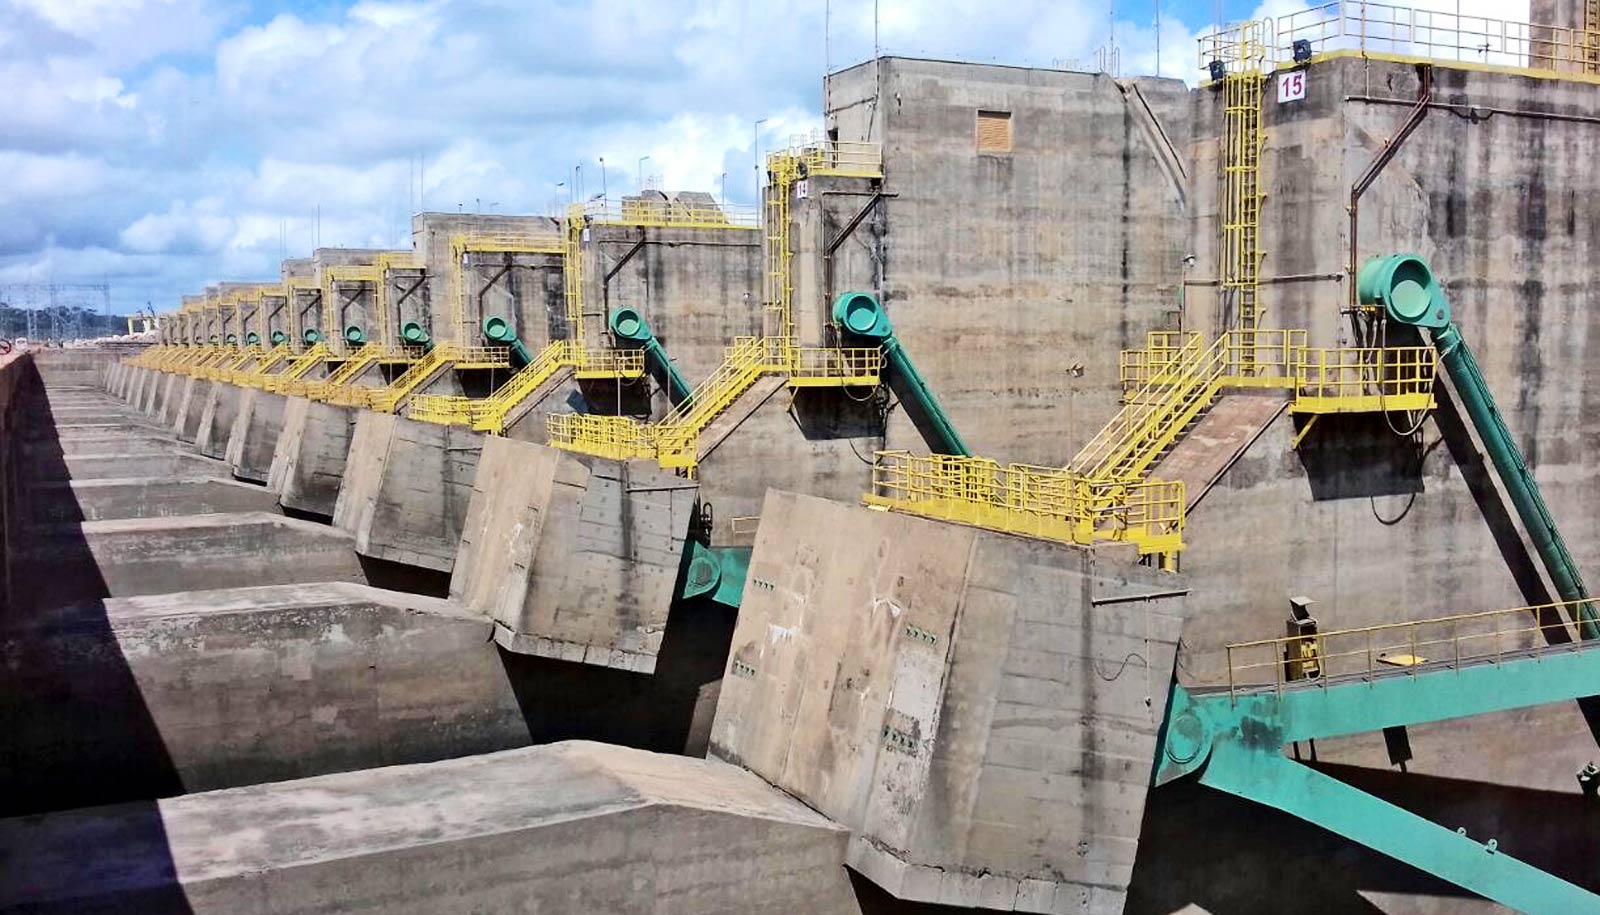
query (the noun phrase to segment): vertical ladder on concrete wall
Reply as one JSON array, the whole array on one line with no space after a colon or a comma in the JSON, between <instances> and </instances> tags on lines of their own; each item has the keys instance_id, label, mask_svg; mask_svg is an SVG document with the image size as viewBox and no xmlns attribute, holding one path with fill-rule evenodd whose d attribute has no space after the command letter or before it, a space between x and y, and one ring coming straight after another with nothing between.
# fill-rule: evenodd
<instances>
[{"instance_id":1,"label":"vertical ladder on concrete wall","mask_svg":"<svg viewBox=\"0 0 1600 915\"><path fill-rule=\"evenodd\" d=\"M1224 57L1228 70L1223 82L1224 107L1221 278L1224 295L1230 298L1234 311L1233 328L1249 335L1260 327L1259 270L1262 257L1259 234L1262 198L1260 164L1265 139L1261 121L1265 58L1264 23L1245 21L1232 31L1237 43Z\"/></svg>"},{"instance_id":2,"label":"vertical ladder on concrete wall","mask_svg":"<svg viewBox=\"0 0 1600 915\"><path fill-rule=\"evenodd\" d=\"M1583 26L1584 32L1582 41L1584 72L1591 75L1600 75L1600 0L1585 0Z\"/></svg>"}]
</instances>

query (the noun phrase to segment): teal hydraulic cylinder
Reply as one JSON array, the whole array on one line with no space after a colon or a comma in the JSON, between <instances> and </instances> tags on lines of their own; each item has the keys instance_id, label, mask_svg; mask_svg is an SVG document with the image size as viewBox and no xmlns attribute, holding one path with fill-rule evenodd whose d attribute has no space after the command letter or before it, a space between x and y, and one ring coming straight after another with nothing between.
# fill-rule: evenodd
<instances>
[{"instance_id":1,"label":"teal hydraulic cylinder","mask_svg":"<svg viewBox=\"0 0 1600 915\"><path fill-rule=\"evenodd\" d=\"M492 344L507 346L510 351L513 368L520 369L532 362L532 356L509 323L505 319L498 317L489 317L484 320L482 326L483 334Z\"/></svg>"},{"instance_id":2,"label":"teal hydraulic cylinder","mask_svg":"<svg viewBox=\"0 0 1600 915\"><path fill-rule=\"evenodd\" d=\"M315 328L306 328L302 334L303 343L309 346L315 345L321 342L323 338L321 332Z\"/></svg>"},{"instance_id":3,"label":"teal hydraulic cylinder","mask_svg":"<svg viewBox=\"0 0 1600 915\"><path fill-rule=\"evenodd\" d=\"M1600 637L1600 621L1590 603L1586 586L1536 482L1497 407L1476 360L1451 317L1451 311L1441 287L1427 263L1416 255L1402 254L1368 260L1358 275L1358 296L1364 304L1383 306L1393 320L1426 329L1512 502L1562 601L1576 602L1580 629L1584 639Z\"/></svg>"},{"instance_id":4,"label":"teal hydraulic cylinder","mask_svg":"<svg viewBox=\"0 0 1600 915\"><path fill-rule=\"evenodd\" d=\"M434 345L430 334L420 323L413 321L403 323L401 330L401 335L403 343L408 346L421 346L425 352L431 352Z\"/></svg>"},{"instance_id":5,"label":"teal hydraulic cylinder","mask_svg":"<svg viewBox=\"0 0 1600 915\"><path fill-rule=\"evenodd\" d=\"M260 342L260 337L258 333L252 331L252 332L247 333L245 338L247 345L254 346L258 345Z\"/></svg>"},{"instance_id":6,"label":"teal hydraulic cylinder","mask_svg":"<svg viewBox=\"0 0 1600 915\"><path fill-rule=\"evenodd\" d=\"M752 547L710 547L692 539L685 544L679 599L688 599L701 597L733 609L739 609L747 576Z\"/></svg>"},{"instance_id":7,"label":"teal hydraulic cylinder","mask_svg":"<svg viewBox=\"0 0 1600 915\"><path fill-rule=\"evenodd\" d=\"M289 340L289 336L285 331L279 330L273 330L270 337L271 343L275 346L280 346L286 344Z\"/></svg>"},{"instance_id":8,"label":"teal hydraulic cylinder","mask_svg":"<svg viewBox=\"0 0 1600 915\"><path fill-rule=\"evenodd\" d=\"M225 341L228 346L238 346L238 338L236 334L231 333L226 335Z\"/></svg>"},{"instance_id":9,"label":"teal hydraulic cylinder","mask_svg":"<svg viewBox=\"0 0 1600 915\"><path fill-rule=\"evenodd\" d=\"M888 381L894 391L909 408L908 413L929 446L936 453L957 456L972 456L970 451L924 377L916 368L895 334L885 310L874 296L864 293L844 293L834 303L832 317L848 335L877 343L882 346L888 370Z\"/></svg>"},{"instance_id":10,"label":"teal hydraulic cylinder","mask_svg":"<svg viewBox=\"0 0 1600 915\"><path fill-rule=\"evenodd\" d=\"M364 329L357 325L350 325L345 328L343 335L346 343L352 346L361 346L365 344L368 339Z\"/></svg>"},{"instance_id":11,"label":"teal hydraulic cylinder","mask_svg":"<svg viewBox=\"0 0 1600 915\"><path fill-rule=\"evenodd\" d=\"M610 328L617 339L643 350L648 368L667 394L674 407L690 399L693 389L677 369L641 314L634 309L624 307L616 310L609 320Z\"/></svg>"}]
</instances>

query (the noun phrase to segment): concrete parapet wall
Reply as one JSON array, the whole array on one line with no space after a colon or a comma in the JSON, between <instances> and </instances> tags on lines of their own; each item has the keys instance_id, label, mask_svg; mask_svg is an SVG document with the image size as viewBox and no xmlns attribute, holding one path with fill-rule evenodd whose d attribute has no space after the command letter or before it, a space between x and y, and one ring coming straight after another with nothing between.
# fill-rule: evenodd
<instances>
[{"instance_id":1,"label":"concrete parapet wall","mask_svg":"<svg viewBox=\"0 0 1600 915\"><path fill-rule=\"evenodd\" d=\"M496 638L511 651L647 673L654 672L673 599L685 545L698 487L647 462L623 463L580 459L552 448L499 438L486 439L451 581L451 598L497 622Z\"/></svg>"},{"instance_id":2,"label":"concrete parapet wall","mask_svg":"<svg viewBox=\"0 0 1600 915\"><path fill-rule=\"evenodd\" d=\"M28 520L38 523L49 523L169 517L230 512L277 512L277 497L262 488L223 479L124 478L43 484L30 487L28 494Z\"/></svg>"},{"instance_id":3,"label":"concrete parapet wall","mask_svg":"<svg viewBox=\"0 0 1600 915\"><path fill-rule=\"evenodd\" d=\"M472 494L473 481L485 436L464 428L423 423L397 416L363 411L357 416L344 477L334 513L334 524L354 537L356 550L364 556L446 572L452 569Z\"/></svg>"},{"instance_id":4,"label":"concrete parapet wall","mask_svg":"<svg viewBox=\"0 0 1600 915\"><path fill-rule=\"evenodd\" d=\"M530 737L508 675L488 637L488 624L439 600L349 584L318 583L112 599L48 612L3 632L7 654L17 660L4 670L0 717L7 722L6 766L0 766L3 815L171 795L385 765L426 761L525 745Z\"/></svg>"},{"instance_id":5,"label":"concrete parapet wall","mask_svg":"<svg viewBox=\"0 0 1600 915\"><path fill-rule=\"evenodd\" d=\"M203 378L191 378L181 402L174 429L180 440L190 443L195 443L214 412L214 403L222 383Z\"/></svg>"},{"instance_id":6,"label":"concrete parapet wall","mask_svg":"<svg viewBox=\"0 0 1600 915\"><path fill-rule=\"evenodd\" d=\"M282 395L261 390L245 390L228 440L225 458L236 477L259 483L268 483L278 440L283 430L287 398Z\"/></svg>"},{"instance_id":7,"label":"concrete parapet wall","mask_svg":"<svg viewBox=\"0 0 1600 915\"><path fill-rule=\"evenodd\" d=\"M859 913L843 866L845 831L742 771L718 763L575 742L428 764L383 769L193 795L149 805L128 805L0 822L0 907L43 913L167 913L179 909L192 915L261 915L324 910L334 897L341 912L430 915L493 912L604 912L625 915L791 915L796 912Z\"/></svg>"},{"instance_id":8,"label":"concrete parapet wall","mask_svg":"<svg viewBox=\"0 0 1600 915\"><path fill-rule=\"evenodd\" d=\"M334 514L344 476L356 414L352 408L339 407L298 397L288 397L283 416L283 427L276 444L267 482L268 488L279 495L281 505L288 509L331 518Z\"/></svg>"},{"instance_id":9,"label":"concrete parapet wall","mask_svg":"<svg viewBox=\"0 0 1600 915\"><path fill-rule=\"evenodd\" d=\"M216 382L213 386L213 395L208 402L196 433L195 444L198 451L206 456L221 460L226 460L230 436L246 395L253 391L225 382Z\"/></svg>"},{"instance_id":10,"label":"concrete parapet wall","mask_svg":"<svg viewBox=\"0 0 1600 915\"><path fill-rule=\"evenodd\" d=\"M37 527L13 557L14 598L19 607L43 608L111 596L129 596L215 588L322 581L366 581L347 536L321 525L266 513L244 513L101 521Z\"/></svg>"},{"instance_id":11,"label":"concrete parapet wall","mask_svg":"<svg viewBox=\"0 0 1600 915\"><path fill-rule=\"evenodd\" d=\"M745 767L853 830L850 865L901 899L1019 911L1120 913L1130 877L1184 608L1174 577L1096 557L1096 553L774 491L765 504L711 738L711 753Z\"/></svg>"}]
</instances>

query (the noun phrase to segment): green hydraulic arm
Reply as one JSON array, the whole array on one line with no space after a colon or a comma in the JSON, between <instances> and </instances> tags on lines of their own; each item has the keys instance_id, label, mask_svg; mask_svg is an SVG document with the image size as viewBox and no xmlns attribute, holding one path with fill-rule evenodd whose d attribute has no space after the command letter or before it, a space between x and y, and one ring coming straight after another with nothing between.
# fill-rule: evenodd
<instances>
[{"instance_id":1,"label":"green hydraulic arm","mask_svg":"<svg viewBox=\"0 0 1600 915\"><path fill-rule=\"evenodd\" d=\"M614 335L620 341L643 350L647 365L658 382L666 392L674 408L690 399L693 389L674 364L642 315L636 309L621 307L612 314L609 324Z\"/></svg>"},{"instance_id":2,"label":"green hydraulic arm","mask_svg":"<svg viewBox=\"0 0 1600 915\"><path fill-rule=\"evenodd\" d=\"M1358 274L1357 289L1362 304L1383 306L1391 319L1427 330L1445 368L1513 504L1562 601L1576 602L1582 638L1590 639L1600 636L1600 627L1585 584L1535 480L1498 409L1473 354L1452 319L1450 307L1429 265L1417 255L1402 254L1370 259Z\"/></svg>"},{"instance_id":3,"label":"green hydraulic arm","mask_svg":"<svg viewBox=\"0 0 1600 915\"><path fill-rule=\"evenodd\" d=\"M844 293L835 301L832 312L833 319L848 335L881 345L888 368L888 382L903 403L910 405L908 414L931 449L936 453L955 456L972 456L970 451L924 377L915 367L896 335L885 310L874 296L864 293Z\"/></svg>"},{"instance_id":4,"label":"green hydraulic arm","mask_svg":"<svg viewBox=\"0 0 1600 915\"><path fill-rule=\"evenodd\" d=\"M1156 785L1197 775L1199 783L1285 812L1501 904L1534 915L1600 914L1600 897L1509 855L1492 839L1484 843L1415 815L1285 756L1286 744L1572 700L1600 693L1600 653L1584 641L1423 670L1401 668L1338 680L1313 679L1255 689L1191 692L1174 684L1157 759Z\"/></svg>"},{"instance_id":5,"label":"green hydraulic arm","mask_svg":"<svg viewBox=\"0 0 1600 915\"><path fill-rule=\"evenodd\" d=\"M513 369L520 370L532 362L533 357L508 321L496 316L487 318L483 321L482 328L484 336L493 344L507 346L509 350Z\"/></svg>"}]
</instances>

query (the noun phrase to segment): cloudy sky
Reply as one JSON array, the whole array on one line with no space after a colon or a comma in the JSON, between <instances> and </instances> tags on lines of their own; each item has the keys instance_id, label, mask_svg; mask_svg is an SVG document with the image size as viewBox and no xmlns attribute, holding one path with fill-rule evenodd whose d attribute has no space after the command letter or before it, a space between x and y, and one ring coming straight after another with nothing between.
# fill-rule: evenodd
<instances>
[{"instance_id":1,"label":"cloudy sky","mask_svg":"<svg viewBox=\"0 0 1600 915\"><path fill-rule=\"evenodd\" d=\"M111 283L114 311L172 308L178 295L219 279L274 278L280 257L305 255L319 238L324 245L385 246L409 243L409 214L419 209L542 213L571 194L579 165L586 194L631 192L641 172L665 187L713 191L741 203L753 199L755 121L763 150L820 125L822 73L872 56L874 0L491 0L301 0L289 4L237 0L0 0L0 82L6 101L0 133L0 283ZM1107 0L878 0L879 45L886 53L1091 69L1113 26ZM1261 14L1260 0L1164 0L1160 73L1195 79L1195 37L1211 22ZM1156 0L1119 0L1114 27L1124 73L1156 73ZM1467 0L1507 18L1526 18L1526 3ZM1270 13L1302 6L1289 0L1270 0ZM825 4L831 12L830 43L823 43ZM1455 0L1420 0L1453 10Z\"/></svg>"}]
</instances>

